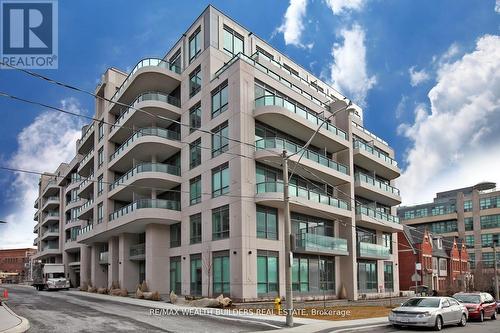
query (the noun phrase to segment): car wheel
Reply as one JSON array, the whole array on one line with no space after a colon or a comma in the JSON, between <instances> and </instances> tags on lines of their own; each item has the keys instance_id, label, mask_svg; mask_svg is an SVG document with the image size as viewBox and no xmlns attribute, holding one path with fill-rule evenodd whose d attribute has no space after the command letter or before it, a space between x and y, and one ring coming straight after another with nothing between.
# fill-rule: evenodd
<instances>
[{"instance_id":1,"label":"car wheel","mask_svg":"<svg viewBox=\"0 0 500 333\"><path fill-rule=\"evenodd\" d=\"M480 321L478 322L483 322L484 320L484 313L482 310L480 313L480 316L478 320Z\"/></svg>"},{"instance_id":2,"label":"car wheel","mask_svg":"<svg viewBox=\"0 0 500 333\"><path fill-rule=\"evenodd\" d=\"M440 331L442 330L443 322L441 316L437 316L436 321L434 326L434 330L436 331Z\"/></svg>"},{"instance_id":3,"label":"car wheel","mask_svg":"<svg viewBox=\"0 0 500 333\"><path fill-rule=\"evenodd\" d=\"M494 312L493 313L491 317L492 320L496 320L497 319L497 315L496 311Z\"/></svg>"},{"instance_id":4,"label":"car wheel","mask_svg":"<svg viewBox=\"0 0 500 333\"><path fill-rule=\"evenodd\" d=\"M394 329L400 329L401 327L401 325L395 324L392 325Z\"/></svg>"},{"instance_id":5,"label":"car wheel","mask_svg":"<svg viewBox=\"0 0 500 333\"><path fill-rule=\"evenodd\" d=\"M467 318L465 314L462 314L460 322L459 321L458 326L462 327L466 326Z\"/></svg>"}]
</instances>

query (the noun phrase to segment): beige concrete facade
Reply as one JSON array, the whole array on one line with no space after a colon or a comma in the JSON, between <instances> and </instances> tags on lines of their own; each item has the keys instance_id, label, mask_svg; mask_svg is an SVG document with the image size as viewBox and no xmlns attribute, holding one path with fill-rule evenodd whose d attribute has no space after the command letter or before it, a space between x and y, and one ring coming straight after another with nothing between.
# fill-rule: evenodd
<instances>
[{"instance_id":1,"label":"beige concrete facade","mask_svg":"<svg viewBox=\"0 0 500 333\"><path fill-rule=\"evenodd\" d=\"M77 266L79 274L75 281L105 287L116 281L131 292L142 279L153 289L165 294L173 290L182 295L210 295L224 293L237 300L271 299L285 294L284 266L287 256L284 252L284 229L281 157L284 141L289 154L309 140L324 118L345 105L342 95L210 5L161 60L147 59L140 61L130 74L111 68L104 73L95 93L113 102L96 99L95 122L85 127L77 144L77 166L68 166L62 174L67 179L75 169L80 178L78 187L79 207L77 217L81 227L77 237L78 265L66 262L72 258L62 242L59 254L70 269ZM291 158L290 169L295 169L291 202L292 224L296 241L294 253L294 297L298 299L339 298L344 288L348 299L377 297L399 293L397 253L397 231L402 229L396 216L395 206L401 202L399 191L392 186L399 173L392 147L364 128L361 109L354 105L347 111L341 111L320 129L297 167L298 155ZM60 184L59 191L68 193L71 183ZM46 185L41 182L39 205L43 200ZM210 133L226 125L228 130L221 135ZM191 112L199 103L201 112L198 119ZM201 140L199 163L194 145ZM192 79L200 67L201 84ZM60 209L69 209L63 202ZM201 189L196 181L200 177Z\"/></svg>"}]
</instances>

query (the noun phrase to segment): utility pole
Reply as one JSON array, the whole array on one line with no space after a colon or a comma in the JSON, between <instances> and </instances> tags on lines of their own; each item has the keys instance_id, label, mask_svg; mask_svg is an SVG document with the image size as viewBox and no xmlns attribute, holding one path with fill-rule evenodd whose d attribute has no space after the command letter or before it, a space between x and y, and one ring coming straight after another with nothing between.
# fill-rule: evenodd
<instances>
[{"instance_id":1,"label":"utility pole","mask_svg":"<svg viewBox=\"0 0 500 333\"><path fill-rule=\"evenodd\" d=\"M283 188L284 200L284 228L285 250L285 287L286 295L285 293L286 301L286 325L293 328L293 304L291 283L293 258L291 250L291 227L290 214L289 191L288 168L288 162L287 151L284 149L282 154L283 160L282 169L283 167L283 182L284 190Z\"/></svg>"},{"instance_id":2,"label":"utility pole","mask_svg":"<svg viewBox=\"0 0 500 333\"><path fill-rule=\"evenodd\" d=\"M499 287L497 271L498 267L497 254L496 247L497 243L495 241L493 244L494 262L494 274L495 292L495 299L498 300L500 299L499 294Z\"/></svg>"}]
</instances>

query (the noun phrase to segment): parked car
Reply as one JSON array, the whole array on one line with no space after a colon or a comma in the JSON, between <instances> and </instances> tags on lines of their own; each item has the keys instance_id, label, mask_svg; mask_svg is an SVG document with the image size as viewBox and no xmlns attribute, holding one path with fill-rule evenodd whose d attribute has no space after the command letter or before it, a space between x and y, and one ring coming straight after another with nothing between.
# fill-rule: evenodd
<instances>
[{"instance_id":1,"label":"parked car","mask_svg":"<svg viewBox=\"0 0 500 333\"><path fill-rule=\"evenodd\" d=\"M440 331L444 325L457 324L462 327L466 325L468 317L467 309L456 300L449 297L414 297L406 301L399 307L393 309L389 315L389 322L396 328L403 326L433 327L435 330Z\"/></svg>"},{"instance_id":2,"label":"parked car","mask_svg":"<svg viewBox=\"0 0 500 333\"><path fill-rule=\"evenodd\" d=\"M497 313L500 313L500 299L496 301L497 307Z\"/></svg>"},{"instance_id":3,"label":"parked car","mask_svg":"<svg viewBox=\"0 0 500 333\"><path fill-rule=\"evenodd\" d=\"M417 285L416 287L414 286L410 286L409 290L415 292L415 296L416 295L418 294L427 296L431 294L430 289L428 286L424 285Z\"/></svg>"},{"instance_id":4,"label":"parked car","mask_svg":"<svg viewBox=\"0 0 500 333\"><path fill-rule=\"evenodd\" d=\"M457 293L453 295L454 298L464 305L465 305L469 313L469 318L479 320L480 322L484 321L484 318L490 318L494 320L497 318L497 304L492 296L488 293L478 292L472 293Z\"/></svg>"}]
</instances>

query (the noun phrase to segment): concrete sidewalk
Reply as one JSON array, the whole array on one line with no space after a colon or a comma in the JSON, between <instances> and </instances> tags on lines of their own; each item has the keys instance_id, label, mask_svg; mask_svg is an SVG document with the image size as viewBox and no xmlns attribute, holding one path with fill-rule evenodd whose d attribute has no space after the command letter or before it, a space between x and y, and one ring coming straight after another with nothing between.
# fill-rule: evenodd
<instances>
[{"instance_id":1,"label":"concrete sidewalk","mask_svg":"<svg viewBox=\"0 0 500 333\"><path fill-rule=\"evenodd\" d=\"M280 332L333 332L338 330L342 330L354 327L377 326L384 326L389 324L387 317L352 320L337 321L321 320L295 317L294 322L297 326L289 329L285 325L285 316L271 315L250 312L240 309L199 308L177 305L160 301L160 302L131 298L90 293L78 291L60 291L66 294L127 304L148 308L152 315L173 315L178 314L208 316L215 318L226 320L232 320L245 322L260 323L265 326L269 326L269 333L281 328Z\"/></svg>"},{"instance_id":2,"label":"concrete sidewalk","mask_svg":"<svg viewBox=\"0 0 500 333\"><path fill-rule=\"evenodd\" d=\"M15 314L6 304L4 301L0 307L0 333L14 333L23 332L27 331L30 327L28 320Z\"/></svg>"}]
</instances>

